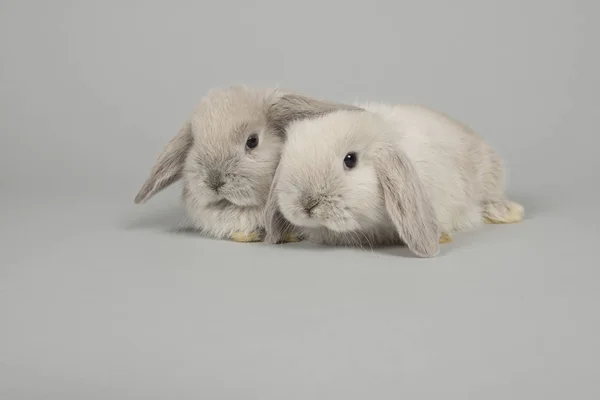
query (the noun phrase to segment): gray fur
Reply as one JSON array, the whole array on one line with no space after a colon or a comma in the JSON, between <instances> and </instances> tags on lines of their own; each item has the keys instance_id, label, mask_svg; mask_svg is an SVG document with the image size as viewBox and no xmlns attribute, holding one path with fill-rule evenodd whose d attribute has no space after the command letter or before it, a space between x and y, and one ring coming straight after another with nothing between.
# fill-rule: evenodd
<instances>
[{"instance_id":1,"label":"gray fur","mask_svg":"<svg viewBox=\"0 0 600 400\"><path fill-rule=\"evenodd\" d=\"M266 232L264 243L275 244L282 243L286 235L287 234L292 233L293 229L289 223L284 217L279 209L277 201L277 196L274 195L279 178L280 172L280 167L278 167L274 176L265 208L265 226L270 228Z\"/></svg>"},{"instance_id":2,"label":"gray fur","mask_svg":"<svg viewBox=\"0 0 600 400\"><path fill-rule=\"evenodd\" d=\"M170 140L158 158L148 178L136 196L134 202L137 204L145 202L155 194L180 179L183 171L183 163L193 142L191 131L191 126L188 120L176 136Z\"/></svg>"},{"instance_id":3,"label":"gray fur","mask_svg":"<svg viewBox=\"0 0 600 400\"><path fill-rule=\"evenodd\" d=\"M316 99L309 97L293 93L288 93L279 97L277 101L273 103L269 109L267 116L269 127L283 137L286 135L286 127L293 121L308 119L320 117L337 110L351 110L358 111L363 110L356 106L330 102Z\"/></svg>"},{"instance_id":4,"label":"gray fur","mask_svg":"<svg viewBox=\"0 0 600 400\"><path fill-rule=\"evenodd\" d=\"M148 178L135 198L136 203L145 202L161 190L182 178L183 184L182 197L193 225L205 234L219 238L229 238L235 233L249 234L264 232L264 209L274 174L278 164L285 137L285 126L293 120L319 116L340 108L357 108L352 106L338 105L275 89L256 89L243 86L233 86L228 88L211 90L201 101L191 118L177 136L170 141L159 157ZM244 146L250 134L257 134L260 142L255 149L248 149Z\"/></svg>"},{"instance_id":5,"label":"gray fur","mask_svg":"<svg viewBox=\"0 0 600 400\"><path fill-rule=\"evenodd\" d=\"M212 190L218 190L225 183L220 170L209 170L208 169L207 174L205 181L206 185Z\"/></svg>"},{"instance_id":6,"label":"gray fur","mask_svg":"<svg viewBox=\"0 0 600 400\"><path fill-rule=\"evenodd\" d=\"M400 237L412 252L422 257L433 257L439 253L439 242L440 234L434 208L412 163L400 148L396 146L389 145L382 147L375 160L375 166L383 192L385 207L390 218L397 230Z\"/></svg>"}]
</instances>

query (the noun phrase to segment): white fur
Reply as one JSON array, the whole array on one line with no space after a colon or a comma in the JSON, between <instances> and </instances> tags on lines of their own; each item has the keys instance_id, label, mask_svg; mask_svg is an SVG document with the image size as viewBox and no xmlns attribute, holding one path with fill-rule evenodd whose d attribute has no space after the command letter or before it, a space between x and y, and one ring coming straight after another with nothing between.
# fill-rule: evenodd
<instances>
[{"instance_id":1,"label":"white fur","mask_svg":"<svg viewBox=\"0 0 600 400\"><path fill-rule=\"evenodd\" d=\"M501 160L487 144L469 127L442 114L420 106L369 103L360 105L365 111L338 111L316 119L298 121L288 126L288 136L272 190L273 201L285 219L292 223L311 242L339 245L370 245L399 243L406 240L398 231L397 217L417 199L409 193L383 193L381 175L402 177L387 170L386 164L394 161L382 158L385 150L392 147L407 159L404 178L412 182L395 182L401 192L411 184L415 191L422 186L425 194L414 207L415 221L405 214L402 224L412 224L405 235L421 238L408 245L419 255L430 256L437 254L437 237L434 245L432 236L481 226L483 217L500 213L502 217L519 205L504 199L504 172ZM343 168L343 157L350 152L358 153L358 165L352 169ZM267 222L268 241L275 241L282 233ZM320 202L309 214L303 210L305 203L315 197ZM417 175L411 180L410 170ZM397 164L388 167L398 169ZM433 211L428 213L429 203ZM398 204L388 204L390 200Z\"/></svg>"},{"instance_id":2,"label":"white fur","mask_svg":"<svg viewBox=\"0 0 600 400\"><path fill-rule=\"evenodd\" d=\"M474 131L442 114L421 106L411 105L398 105L394 106L378 103L368 103L361 105L366 109L380 116L393 126L395 140L416 166L419 177L426 187L431 200L434 205L441 231L448 233L475 228L482 224L481 211L481 204L485 200L486 192L485 188L486 176L491 164L499 165L500 161L493 151Z\"/></svg>"}]
</instances>

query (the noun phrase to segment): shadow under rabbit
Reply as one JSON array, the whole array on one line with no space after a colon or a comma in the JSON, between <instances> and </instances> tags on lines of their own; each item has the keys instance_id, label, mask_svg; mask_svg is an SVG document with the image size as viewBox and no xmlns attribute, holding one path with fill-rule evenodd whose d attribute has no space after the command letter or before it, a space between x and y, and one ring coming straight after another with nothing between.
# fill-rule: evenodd
<instances>
[{"instance_id":1,"label":"shadow under rabbit","mask_svg":"<svg viewBox=\"0 0 600 400\"><path fill-rule=\"evenodd\" d=\"M367 252L382 255L405 258L418 259L423 259L410 251L408 247L402 244L392 245L357 246L340 246L321 244L316 244L304 241L292 243L285 243L265 246L280 246L281 248L285 248L291 251L303 251L338 252L346 252L350 251L355 252ZM445 255L448 251L448 246L452 246L450 242L449 244L440 245L440 253L438 257Z\"/></svg>"},{"instance_id":2,"label":"shadow under rabbit","mask_svg":"<svg viewBox=\"0 0 600 400\"><path fill-rule=\"evenodd\" d=\"M132 230L157 230L167 234L179 235L198 238L204 240L228 240L214 238L208 235L203 234L201 231L186 223L187 219L183 209L174 208L170 208L154 212L147 213L140 218L131 221L125 227L125 229ZM276 244L266 244L262 242L241 243L230 241L240 246L263 246L267 247L274 246L292 251L315 251L324 252L355 251L375 253L397 257L408 258L420 258L412 253L407 246L400 244L395 245L353 246L340 246L321 244L316 244L304 241ZM441 245L439 257L444 255L448 252L448 248L452 243Z\"/></svg>"},{"instance_id":3,"label":"shadow under rabbit","mask_svg":"<svg viewBox=\"0 0 600 400\"><path fill-rule=\"evenodd\" d=\"M130 217L124 228L128 230L156 230L166 234L182 235L207 240L220 240L204 234L190 224L184 208L176 205L169 206L146 211L134 218ZM413 254L404 244L388 245L339 246L320 244L315 244L305 241L268 245L261 242L239 243L231 241L237 245L256 246L276 246L291 251L318 251L322 252L343 251L355 251L376 253L382 255L405 258L421 258ZM452 242L440 244L440 254L436 257L443 257L449 255L456 246L472 246L484 239L486 230L503 230L510 229L513 225L485 225L472 231L456 232L453 236ZM525 207L525 222L541 212L543 214L547 204L539 208L540 203L532 196L516 194L510 197Z\"/></svg>"}]
</instances>

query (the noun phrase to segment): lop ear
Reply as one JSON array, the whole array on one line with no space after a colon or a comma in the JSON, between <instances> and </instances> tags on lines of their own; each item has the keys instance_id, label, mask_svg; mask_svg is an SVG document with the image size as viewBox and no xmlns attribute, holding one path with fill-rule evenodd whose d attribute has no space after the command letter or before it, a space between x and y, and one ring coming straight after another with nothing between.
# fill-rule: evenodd
<instances>
[{"instance_id":1,"label":"lop ear","mask_svg":"<svg viewBox=\"0 0 600 400\"><path fill-rule=\"evenodd\" d=\"M265 243L271 244L275 244L283 242L286 234L286 227L288 224L279 208L276 190L281 168L281 164L280 163L276 170L270 189L264 213L265 221L265 230L266 234L264 240Z\"/></svg>"},{"instance_id":2,"label":"lop ear","mask_svg":"<svg viewBox=\"0 0 600 400\"><path fill-rule=\"evenodd\" d=\"M439 230L435 211L422 183L417 174L413 165L404 152L394 146L386 146L381 149L376 162L376 168L383 190L386 209L401 238L412 252L421 257L435 257L439 252Z\"/></svg>"},{"instance_id":3,"label":"lop ear","mask_svg":"<svg viewBox=\"0 0 600 400\"><path fill-rule=\"evenodd\" d=\"M193 142L191 127L191 122L187 121L176 136L170 140L158 158L147 179L136 196L134 202L137 204L145 202L155 194L175 182L181 178L184 162Z\"/></svg>"},{"instance_id":4,"label":"lop ear","mask_svg":"<svg viewBox=\"0 0 600 400\"><path fill-rule=\"evenodd\" d=\"M267 114L268 125L277 132L280 136L285 137L285 129L292 121L319 117L338 110L354 110L359 111L364 109L355 106L319 100L314 98L294 93L285 93L275 97L269 107Z\"/></svg>"}]
</instances>

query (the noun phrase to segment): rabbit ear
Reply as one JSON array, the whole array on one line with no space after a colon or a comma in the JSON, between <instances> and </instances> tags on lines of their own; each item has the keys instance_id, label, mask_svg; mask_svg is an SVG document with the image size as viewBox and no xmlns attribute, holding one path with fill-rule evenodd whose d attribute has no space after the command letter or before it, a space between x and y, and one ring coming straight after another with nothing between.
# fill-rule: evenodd
<instances>
[{"instance_id":1,"label":"rabbit ear","mask_svg":"<svg viewBox=\"0 0 600 400\"><path fill-rule=\"evenodd\" d=\"M285 129L292 121L319 117L338 110L363 110L355 106L324 101L310 97L294 93L285 93L275 97L269 108L267 115L268 125L284 138L285 136Z\"/></svg>"},{"instance_id":2,"label":"rabbit ear","mask_svg":"<svg viewBox=\"0 0 600 400\"><path fill-rule=\"evenodd\" d=\"M393 146L389 146L382 149L377 158L376 167L383 190L386 209L401 238L412 252L421 257L435 257L439 252L439 230L435 211L422 183L419 178L413 165L404 152Z\"/></svg>"},{"instance_id":3,"label":"rabbit ear","mask_svg":"<svg viewBox=\"0 0 600 400\"><path fill-rule=\"evenodd\" d=\"M285 228L287 224L285 219L279 208L277 199L276 190L281 168L281 163L277 168L272 182L266 204L264 216L265 216L265 229L266 233L264 241L265 243L274 244L282 242L285 234Z\"/></svg>"},{"instance_id":4,"label":"rabbit ear","mask_svg":"<svg viewBox=\"0 0 600 400\"><path fill-rule=\"evenodd\" d=\"M193 142L191 127L191 123L188 121L175 137L170 140L158 158L148 178L136 196L134 202L137 204L145 202L155 194L180 179L182 172L185 159Z\"/></svg>"}]
</instances>

